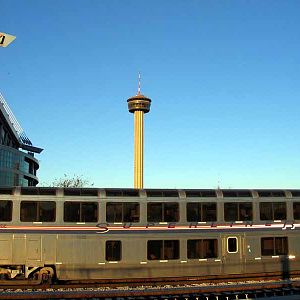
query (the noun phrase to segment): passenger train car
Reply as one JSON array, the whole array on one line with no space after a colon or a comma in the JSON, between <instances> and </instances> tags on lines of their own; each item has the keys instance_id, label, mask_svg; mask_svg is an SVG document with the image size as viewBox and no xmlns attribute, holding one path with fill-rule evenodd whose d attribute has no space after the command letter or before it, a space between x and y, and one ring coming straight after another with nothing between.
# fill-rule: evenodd
<instances>
[{"instance_id":1,"label":"passenger train car","mask_svg":"<svg viewBox=\"0 0 300 300\"><path fill-rule=\"evenodd\" d=\"M143 190L125 189L61 188L14 187L0 189L0 283L15 282L40 282L44 280L137 280L170 277L223 277L229 274L274 274L284 271L291 274L300 272L300 190L234 190L230 189L204 190L169 190L147 189Z\"/></svg>"}]
</instances>

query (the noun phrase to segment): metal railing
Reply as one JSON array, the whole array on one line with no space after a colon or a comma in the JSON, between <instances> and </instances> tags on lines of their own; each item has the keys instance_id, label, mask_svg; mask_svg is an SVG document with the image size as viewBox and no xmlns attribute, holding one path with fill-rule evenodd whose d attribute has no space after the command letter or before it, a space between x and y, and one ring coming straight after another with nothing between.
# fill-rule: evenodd
<instances>
[{"instance_id":1,"label":"metal railing","mask_svg":"<svg viewBox=\"0 0 300 300\"><path fill-rule=\"evenodd\" d=\"M1 93L0 94L0 102L8 116L9 120L11 123L11 124L17 133L21 142L27 145L32 145L32 144L30 140L25 133L23 129L17 120L13 113L8 104Z\"/></svg>"}]
</instances>

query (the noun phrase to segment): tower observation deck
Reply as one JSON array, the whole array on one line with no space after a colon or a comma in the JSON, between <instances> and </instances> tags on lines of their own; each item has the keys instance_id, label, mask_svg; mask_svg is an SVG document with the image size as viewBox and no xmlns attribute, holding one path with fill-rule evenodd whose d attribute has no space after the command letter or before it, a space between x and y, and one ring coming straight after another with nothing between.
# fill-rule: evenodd
<instances>
[{"instance_id":1,"label":"tower observation deck","mask_svg":"<svg viewBox=\"0 0 300 300\"><path fill-rule=\"evenodd\" d=\"M132 97L127 100L129 112L134 114L134 188L139 189L143 189L143 170L144 164L143 162L144 158L144 113L148 113L150 111L151 99L140 93L140 74L139 76L138 93Z\"/></svg>"}]
</instances>

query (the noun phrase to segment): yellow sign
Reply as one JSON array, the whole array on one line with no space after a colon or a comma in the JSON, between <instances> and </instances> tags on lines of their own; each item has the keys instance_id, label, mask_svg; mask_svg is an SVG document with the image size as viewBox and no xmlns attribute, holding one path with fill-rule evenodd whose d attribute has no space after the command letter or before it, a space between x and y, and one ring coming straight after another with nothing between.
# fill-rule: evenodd
<instances>
[{"instance_id":1,"label":"yellow sign","mask_svg":"<svg viewBox=\"0 0 300 300\"><path fill-rule=\"evenodd\" d=\"M6 47L17 37L15 36L4 33L0 32L0 47Z\"/></svg>"}]
</instances>

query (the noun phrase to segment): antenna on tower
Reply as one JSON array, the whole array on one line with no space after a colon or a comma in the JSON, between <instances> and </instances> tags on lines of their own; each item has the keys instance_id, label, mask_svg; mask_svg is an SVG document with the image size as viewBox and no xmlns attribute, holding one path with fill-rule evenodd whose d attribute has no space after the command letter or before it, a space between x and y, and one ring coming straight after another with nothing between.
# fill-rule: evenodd
<instances>
[{"instance_id":1,"label":"antenna on tower","mask_svg":"<svg viewBox=\"0 0 300 300\"><path fill-rule=\"evenodd\" d=\"M141 87L141 75L139 71L138 76L138 91L137 95L140 95Z\"/></svg>"}]
</instances>

